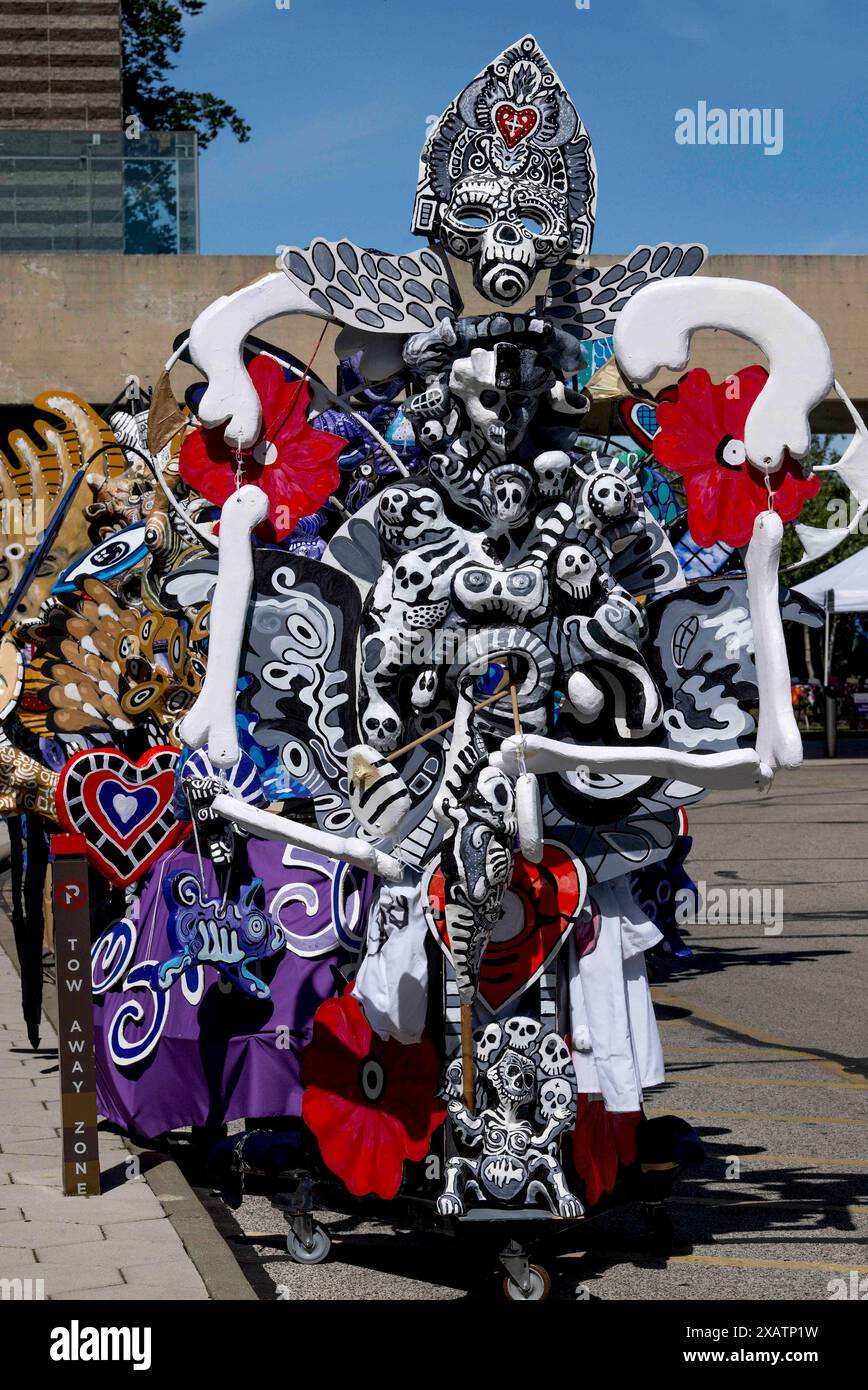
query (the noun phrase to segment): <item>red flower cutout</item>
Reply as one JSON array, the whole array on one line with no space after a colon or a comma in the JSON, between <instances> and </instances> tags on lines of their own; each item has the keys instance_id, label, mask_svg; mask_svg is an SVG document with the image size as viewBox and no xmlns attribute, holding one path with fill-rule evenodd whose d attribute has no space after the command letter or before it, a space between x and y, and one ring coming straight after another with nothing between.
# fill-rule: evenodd
<instances>
[{"instance_id":1,"label":"red flower cutout","mask_svg":"<svg viewBox=\"0 0 868 1390\"><path fill-rule=\"evenodd\" d=\"M737 547L750 541L755 518L769 507L765 476L747 461L744 446L744 426L750 410L767 379L767 372L761 366L750 366L720 385L713 382L705 369L692 370L675 386L666 388L658 395L657 418L659 429L653 439L653 455L664 466L683 475L691 536L703 547L722 541ZM786 453L781 468L768 479L774 495L774 508L785 523L799 516L805 502L820 490L820 478L804 479L798 462Z\"/></svg>"},{"instance_id":2,"label":"red flower cutout","mask_svg":"<svg viewBox=\"0 0 868 1390\"><path fill-rule=\"evenodd\" d=\"M418 1044L403 1045L393 1040L383 1041L371 1031L357 1000L348 992L340 998L325 1001L314 1015L312 1039L301 1054L301 1075L304 1088L302 1114L305 1124L316 1135L323 1161L355 1197L373 1194L390 1201L399 1192L405 1160L420 1161L428 1154L432 1134L445 1118L445 1106L437 1094L441 1063L431 1040L424 1037Z\"/></svg>"},{"instance_id":3,"label":"red flower cutout","mask_svg":"<svg viewBox=\"0 0 868 1390\"><path fill-rule=\"evenodd\" d=\"M263 540L282 540L293 531L299 519L316 511L336 489L340 480L337 459L348 441L312 427L306 421L312 393L305 381L287 381L277 360L260 354L249 363L249 372L262 406L263 423L258 442L250 449L242 451L242 482L259 485L269 497L269 517L256 532ZM221 506L236 489L237 453L223 438L224 426L198 428L182 444L179 462L180 476L207 500Z\"/></svg>"}]
</instances>

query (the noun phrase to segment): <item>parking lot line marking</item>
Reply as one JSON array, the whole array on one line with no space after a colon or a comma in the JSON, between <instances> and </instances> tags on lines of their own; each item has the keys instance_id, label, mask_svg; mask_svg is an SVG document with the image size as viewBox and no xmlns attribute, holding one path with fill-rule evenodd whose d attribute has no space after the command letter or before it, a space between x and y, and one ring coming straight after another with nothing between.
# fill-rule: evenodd
<instances>
[{"instance_id":1,"label":"parking lot line marking","mask_svg":"<svg viewBox=\"0 0 868 1390\"><path fill-rule=\"evenodd\" d=\"M868 1168L868 1159L846 1158L834 1158L800 1155L783 1155L771 1153L762 1153L758 1154L741 1154L733 1155L741 1164L762 1163L771 1163L778 1167L792 1167L799 1165L846 1168L851 1167ZM721 1154L721 1161L725 1160Z\"/></svg>"},{"instance_id":2,"label":"parking lot line marking","mask_svg":"<svg viewBox=\"0 0 868 1390\"><path fill-rule=\"evenodd\" d=\"M845 1273L868 1274L868 1266L816 1261L692 1254L670 1256L663 1262L667 1265L689 1265L740 1269L793 1269L835 1273ZM563 1252L557 1258L568 1259L579 1259L588 1258L593 1261L603 1258L610 1262L619 1258L631 1263L641 1262L650 1258L641 1252L604 1249L596 1249L591 1251Z\"/></svg>"},{"instance_id":3,"label":"parking lot line marking","mask_svg":"<svg viewBox=\"0 0 868 1390\"><path fill-rule=\"evenodd\" d=\"M767 1046L777 1049L791 1049L791 1043L748 1027L739 1021L698 1009L673 995L667 990L654 986L651 991L654 1004L688 1010L693 1020L734 1033L743 1038L749 1038ZM856 1086L865 1083L863 1078L851 1079L850 1075L838 1061L818 1056L809 1049L803 1049L806 1056L813 1056L816 1064Z\"/></svg>"},{"instance_id":4,"label":"parking lot line marking","mask_svg":"<svg viewBox=\"0 0 868 1390\"><path fill-rule=\"evenodd\" d=\"M864 1119L844 1118L744 1111L740 1112L714 1111L683 1109L679 1106L679 1115L689 1118L709 1119L752 1120L801 1124L829 1125L868 1128L868 1120ZM645 1112L648 1117L654 1117L671 1113L671 1111L645 1107Z\"/></svg>"},{"instance_id":5,"label":"parking lot line marking","mask_svg":"<svg viewBox=\"0 0 868 1390\"><path fill-rule=\"evenodd\" d=\"M794 1080L770 1078L744 1077L717 1077L701 1074L694 1079L701 1084L723 1084L743 1086L762 1086L831 1089L852 1091L858 1089L868 1091L868 1083L853 1084L848 1082L833 1081ZM689 1082L691 1078L684 1072L678 1072L677 1080Z\"/></svg>"}]
</instances>

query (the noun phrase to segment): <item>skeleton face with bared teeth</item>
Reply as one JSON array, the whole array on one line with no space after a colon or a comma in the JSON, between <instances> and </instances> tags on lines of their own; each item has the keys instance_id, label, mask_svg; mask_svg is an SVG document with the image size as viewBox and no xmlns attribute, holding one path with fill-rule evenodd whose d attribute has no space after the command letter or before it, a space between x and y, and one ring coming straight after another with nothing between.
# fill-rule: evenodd
<instances>
[{"instance_id":1,"label":"skeleton face with bared teeth","mask_svg":"<svg viewBox=\"0 0 868 1390\"><path fill-rule=\"evenodd\" d=\"M517 1107L530 1103L534 1095L536 1079L535 1068L531 1058L508 1046L495 1065L488 1070L487 1077L492 1083L501 1102Z\"/></svg>"},{"instance_id":2,"label":"skeleton face with bared teeth","mask_svg":"<svg viewBox=\"0 0 868 1390\"><path fill-rule=\"evenodd\" d=\"M424 602L429 593L431 585L430 567L421 562L417 552L412 552L399 560L394 569L393 584L394 595L397 600L413 605Z\"/></svg>"},{"instance_id":3,"label":"skeleton face with bared teeth","mask_svg":"<svg viewBox=\"0 0 868 1390\"><path fill-rule=\"evenodd\" d=\"M523 1051L528 1051L534 1046L542 1030L542 1024L537 1020L523 1016L514 1016L505 1021L504 1028L510 1046L515 1049Z\"/></svg>"},{"instance_id":4,"label":"skeleton face with bared teeth","mask_svg":"<svg viewBox=\"0 0 868 1390\"><path fill-rule=\"evenodd\" d=\"M421 161L412 229L472 265L474 285L483 297L501 306L512 305L530 290L538 270L559 265L567 255L580 256L590 251L596 200L596 171L589 136L569 96L534 38L527 34L496 57L457 96L429 131Z\"/></svg>"},{"instance_id":5,"label":"skeleton face with bared teeth","mask_svg":"<svg viewBox=\"0 0 868 1390\"><path fill-rule=\"evenodd\" d=\"M570 455L563 451L555 450L541 453L536 458L533 465L540 494L545 497L556 497L562 494L571 469Z\"/></svg>"},{"instance_id":6,"label":"skeleton face with bared teeth","mask_svg":"<svg viewBox=\"0 0 868 1390\"><path fill-rule=\"evenodd\" d=\"M555 576L558 587L573 599L584 600L590 595L592 583L599 567L596 559L585 546L578 543L568 543L558 552L555 570Z\"/></svg>"},{"instance_id":7,"label":"skeleton face with bared teeth","mask_svg":"<svg viewBox=\"0 0 868 1390\"><path fill-rule=\"evenodd\" d=\"M472 430L481 444L503 460L522 443L537 409L540 396L555 382L549 361L529 348L522 348L510 342L499 342L488 348L474 347L468 357L460 358L452 365L449 384L451 393L462 401Z\"/></svg>"},{"instance_id":8,"label":"skeleton face with bared teeth","mask_svg":"<svg viewBox=\"0 0 868 1390\"><path fill-rule=\"evenodd\" d=\"M596 519L603 522L620 521L634 510L634 499L631 489L623 479L611 474L605 474L592 479L588 486L586 499L588 508Z\"/></svg>"},{"instance_id":9,"label":"skeleton face with bared teeth","mask_svg":"<svg viewBox=\"0 0 868 1390\"><path fill-rule=\"evenodd\" d=\"M377 508L377 529L381 539L385 544L397 550L410 549L424 536L437 531L444 523L442 504L436 492L430 488L409 488L397 484L385 489L380 496Z\"/></svg>"},{"instance_id":10,"label":"skeleton face with bared teeth","mask_svg":"<svg viewBox=\"0 0 868 1390\"><path fill-rule=\"evenodd\" d=\"M502 306L510 306L527 294L539 269L562 258L570 248L570 231L567 199L561 192L530 181L472 175L456 183L443 216L444 241L453 254L472 263L475 288L487 299Z\"/></svg>"},{"instance_id":11,"label":"skeleton face with bared teeth","mask_svg":"<svg viewBox=\"0 0 868 1390\"><path fill-rule=\"evenodd\" d=\"M502 1044L503 1038L503 1031L501 1025L495 1020L486 1025L484 1029L475 1033L474 1038L475 1052L477 1063L483 1067L487 1067Z\"/></svg>"},{"instance_id":12,"label":"skeleton face with bared teeth","mask_svg":"<svg viewBox=\"0 0 868 1390\"><path fill-rule=\"evenodd\" d=\"M362 727L367 743L380 752L390 752L396 747L401 729L401 724L393 709L383 701L374 699L370 701L362 719Z\"/></svg>"},{"instance_id":13,"label":"skeleton face with bared teeth","mask_svg":"<svg viewBox=\"0 0 868 1390\"><path fill-rule=\"evenodd\" d=\"M523 522L528 515L532 489L532 480L526 470L517 465L505 464L490 470L483 479L480 494L483 506L493 529L509 529Z\"/></svg>"}]
</instances>

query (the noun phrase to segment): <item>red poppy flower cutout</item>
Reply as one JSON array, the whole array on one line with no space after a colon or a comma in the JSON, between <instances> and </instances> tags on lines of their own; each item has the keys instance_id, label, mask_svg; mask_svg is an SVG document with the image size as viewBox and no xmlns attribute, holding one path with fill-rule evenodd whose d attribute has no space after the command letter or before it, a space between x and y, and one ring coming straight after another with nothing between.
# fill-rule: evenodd
<instances>
[{"instance_id":1,"label":"red poppy flower cutout","mask_svg":"<svg viewBox=\"0 0 868 1390\"><path fill-rule=\"evenodd\" d=\"M676 386L666 388L658 395L657 418L659 429L653 440L653 455L662 465L683 475L691 536L703 547L722 541L737 547L750 541L756 517L769 506L765 476L747 461L744 444L744 428L748 413L768 378L765 369L757 365L741 370L722 384L714 383L705 369L695 369L684 376ZM785 523L798 517L806 501L817 494L821 485L819 478L804 478L798 462L786 453L781 468L769 478L775 509Z\"/></svg>"},{"instance_id":2,"label":"red poppy flower cutout","mask_svg":"<svg viewBox=\"0 0 868 1390\"><path fill-rule=\"evenodd\" d=\"M432 1041L424 1036L418 1044L404 1045L393 1040L384 1041L372 1032L356 999L348 992L340 998L325 1001L314 1015L312 1039L301 1054L301 1076L304 1087L302 1114L305 1123L316 1136L324 1163L355 1196L375 1195L386 1200L394 1198L400 1188L405 1160L420 1161L428 1154L432 1134L445 1118L445 1105L437 1095L441 1064Z\"/></svg>"},{"instance_id":3,"label":"red poppy flower cutout","mask_svg":"<svg viewBox=\"0 0 868 1390\"><path fill-rule=\"evenodd\" d=\"M277 360L261 354L249 363L249 372L262 406L263 423L258 442L250 449L242 450L242 482L259 485L269 498L269 518L256 531L262 540L284 540L294 529L299 519L316 511L338 487L340 477L337 459L346 446L346 440L314 428L306 422L312 394L306 382L287 380ZM237 453L223 438L224 425L211 428L200 428L188 435L182 446L179 461L180 476L207 500L221 506L236 489Z\"/></svg>"}]
</instances>

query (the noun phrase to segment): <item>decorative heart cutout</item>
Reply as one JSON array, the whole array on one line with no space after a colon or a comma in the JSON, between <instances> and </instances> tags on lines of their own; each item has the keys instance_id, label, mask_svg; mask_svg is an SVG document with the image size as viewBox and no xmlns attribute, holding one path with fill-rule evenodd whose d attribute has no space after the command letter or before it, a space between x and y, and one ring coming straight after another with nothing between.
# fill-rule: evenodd
<instances>
[{"instance_id":1,"label":"decorative heart cutout","mask_svg":"<svg viewBox=\"0 0 868 1390\"><path fill-rule=\"evenodd\" d=\"M89 861L115 885L123 888L138 879L157 858L183 838L190 826L176 817L172 806L178 750L167 745L150 749L137 763L111 747L87 750L74 754L63 769L56 795L58 817L68 830L82 834L87 842L85 853Z\"/></svg>"},{"instance_id":2,"label":"decorative heart cutout","mask_svg":"<svg viewBox=\"0 0 868 1390\"><path fill-rule=\"evenodd\" d=\"M495 123L508 148L512 150L535 129L539 121L539 113L535 107L517 108L509 103L501 103L494 112Z\"/></svg>"},{"instance_id":3,"label":"decorative heart cutout","mask_svg":"<svg viewBox=\"0 0 868 1390\"><path fill-rule=\"evenodd\" d=\"M480 998L494 1012L500 1011L539 977L565 941L581 910L587 892L587 874L583 864L558 842L546 841L541 864L531 865L518 853L515 857L511 885L504 901L504 916L494 929L482 960L480 976ZM446 954L449 950L444 911L444 883L442 870L437 859L423 895L429 905L428 920Z\"/></svg>"},{"instance_id":4,"label":"decorative heart cutout","mask_svg":"<svg viewBox=\"0 0 868 1390\"><path fill-rule=\"evenodd\" d=\"M156 791L153 787L146 787L135 793L128 793L111 780L107 780L99 787L98 800L110 823L123 828L135 820L136 825L144 821L157 805L158 799Z\"/></svg>"}]
</instances>

